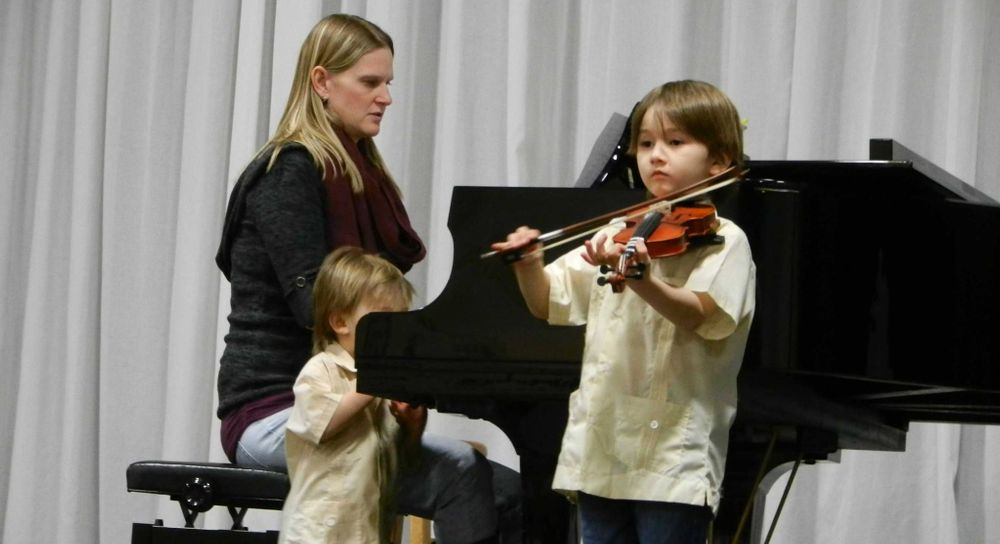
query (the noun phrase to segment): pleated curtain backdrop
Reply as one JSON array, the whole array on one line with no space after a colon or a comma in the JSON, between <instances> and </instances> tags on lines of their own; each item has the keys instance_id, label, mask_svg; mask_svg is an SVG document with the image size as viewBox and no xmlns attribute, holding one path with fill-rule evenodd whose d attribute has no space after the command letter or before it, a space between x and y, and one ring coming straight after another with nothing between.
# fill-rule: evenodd
<instances>
[{"instance_id":1,"label":"pleated curtain backdrop","mask_svg":"<svg viewBox=\"0 0 1000 544\"><path fill-rule=\"evenodd\" d=\"M1000 4L992 0L682 1L304 1L6 0L0 4L0 145L6 160L0 171L0 358L0 523L3 543L127 542L132 521L180 523L180 510L164 498L126 493L124 469L136 459L221 460L213 385L228 312L228 287L213 264L225 203L237 175L277 122L287 97L297 50L310 27L324 14L342 11L369 17L396 40L394 96L378 142L403 191L415 226L428 243L429 257L409 274L425 303L440 294L451 269L451 237L444 222L455 185L566 186L574 181L594 141L613 112L625 113L653 85L680 78L705 79L727 91L748 121L746 152L755 159L866 159L869 137L892 137L994 198L1000 198ZM964 543L1000 541L997 498L999 433L992 427L914 424L906 453L843 452L842 461L802 469L773 541ZM518 466L506 438L487 424L436 414L430 429L485 441L499 461ZM275 515L247 518L254 529L276 528ZM224 514L212 515L207 524L224 526Z\"/></svg>"}]
</instances>

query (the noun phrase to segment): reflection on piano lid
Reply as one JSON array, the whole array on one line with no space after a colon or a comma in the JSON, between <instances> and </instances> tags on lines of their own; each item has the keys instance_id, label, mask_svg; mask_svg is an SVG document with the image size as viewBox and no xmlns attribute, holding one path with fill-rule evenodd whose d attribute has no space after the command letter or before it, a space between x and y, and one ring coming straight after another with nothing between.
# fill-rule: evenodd
<instances>
[{"instance_id":1,"label":"reflection on piano lid","mask_svg":"<svg viewBox=\"0 0 1000 544\"><path fill-rule=\"evenodd\" d=\"M876 160L860 162L808 161L750 161L748 180L714 197L721 215L734 219L748 234L758 269L757 311L741 374L739 415L732 431L723 505L716 527L721 532L736 518L734 499L750 494L747 463L761 458L759 429L784 429L785 449L769 463L772 467L801 453L808 459L821 459L840 448L903 450L909 420L1000 423L1000 286L1000 207L992 200L892 141L872 141ZM544 231L642 200L642 191L614 190L458 187L454 189L448 225L454 237L454 260L450 278L442 294L422 310L399 314L369 314L359 325L357 348L359 390L386 397L413 399L473 416L501 420L508 405L565 398L577 386L583 334L579 328L550 327L528 315L511 273L499 260L479 260L479 254L518 225L531 223ZM515 433L501 425L520 452L528 448Z\"/></svg>"}]
</instances>

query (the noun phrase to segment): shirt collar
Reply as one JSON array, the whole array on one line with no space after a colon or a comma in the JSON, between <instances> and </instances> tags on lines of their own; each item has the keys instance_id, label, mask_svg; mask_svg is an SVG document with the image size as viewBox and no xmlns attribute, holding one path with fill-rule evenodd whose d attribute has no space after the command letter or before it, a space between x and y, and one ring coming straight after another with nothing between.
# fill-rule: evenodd
<instances>
[{"instance_id":1,"label":"shirt collar","mask_svg":"<svg viewBox=\"0 0 1000 544\"><path fill-rule=\"evenodd\" d=\"M353 373L357 372L354 359L338 342L331 342L326 348L325 352L331 355L335 364L340 367Z\"/></svg>"}]
</instances>

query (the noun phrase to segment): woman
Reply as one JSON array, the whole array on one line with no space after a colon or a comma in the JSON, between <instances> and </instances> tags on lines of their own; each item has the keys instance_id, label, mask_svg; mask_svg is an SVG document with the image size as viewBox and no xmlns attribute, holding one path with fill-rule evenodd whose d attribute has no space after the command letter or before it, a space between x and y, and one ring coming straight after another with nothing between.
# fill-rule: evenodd
<instances>
[{"instance_id":1,"label":"woman","mask_svg":"<svg viewBox=\"0 0 1000 544\"><path fill-rule=\"evenodd\" d=\"M229 202L217 263L232 285L230 323L218 379L219 409L224 449L229 459L242 466L285 470L285 427L293 401L292 384L311 353L311 292L315 275L326 254L339 246L352 245L382 256L404 271L424 257L425 247L410 225L398 191L373 142L391 98L388 87L393 77L393 46L391 38L377 26L359 17L338 14L325 17L312 29L301 49L290 95L278 129L240 177ZM401 511L434 518L442 542L476 542L495 538L496 521L490 465L464 442L424 436L421 462L402 475L398 500Z\"/></svg>"}]
</instances>

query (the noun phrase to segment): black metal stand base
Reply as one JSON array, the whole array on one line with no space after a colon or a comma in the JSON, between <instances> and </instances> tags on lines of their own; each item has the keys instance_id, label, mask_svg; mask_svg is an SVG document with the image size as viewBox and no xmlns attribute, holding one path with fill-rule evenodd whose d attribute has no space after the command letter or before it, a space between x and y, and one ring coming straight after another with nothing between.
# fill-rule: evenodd
<instances>
[{"instance_id":1,"label":"black metal stand base","mask_svg":"<svg viewBox=\"0 0 1000 544\"><path fill-rule=\"evenodd\" d=\"M131 543L136 544L277 544L279 531L255 532L244 530L217 530L177 527L167 527L157 524L133 523Z\"/></svg>"}]
</instances>

